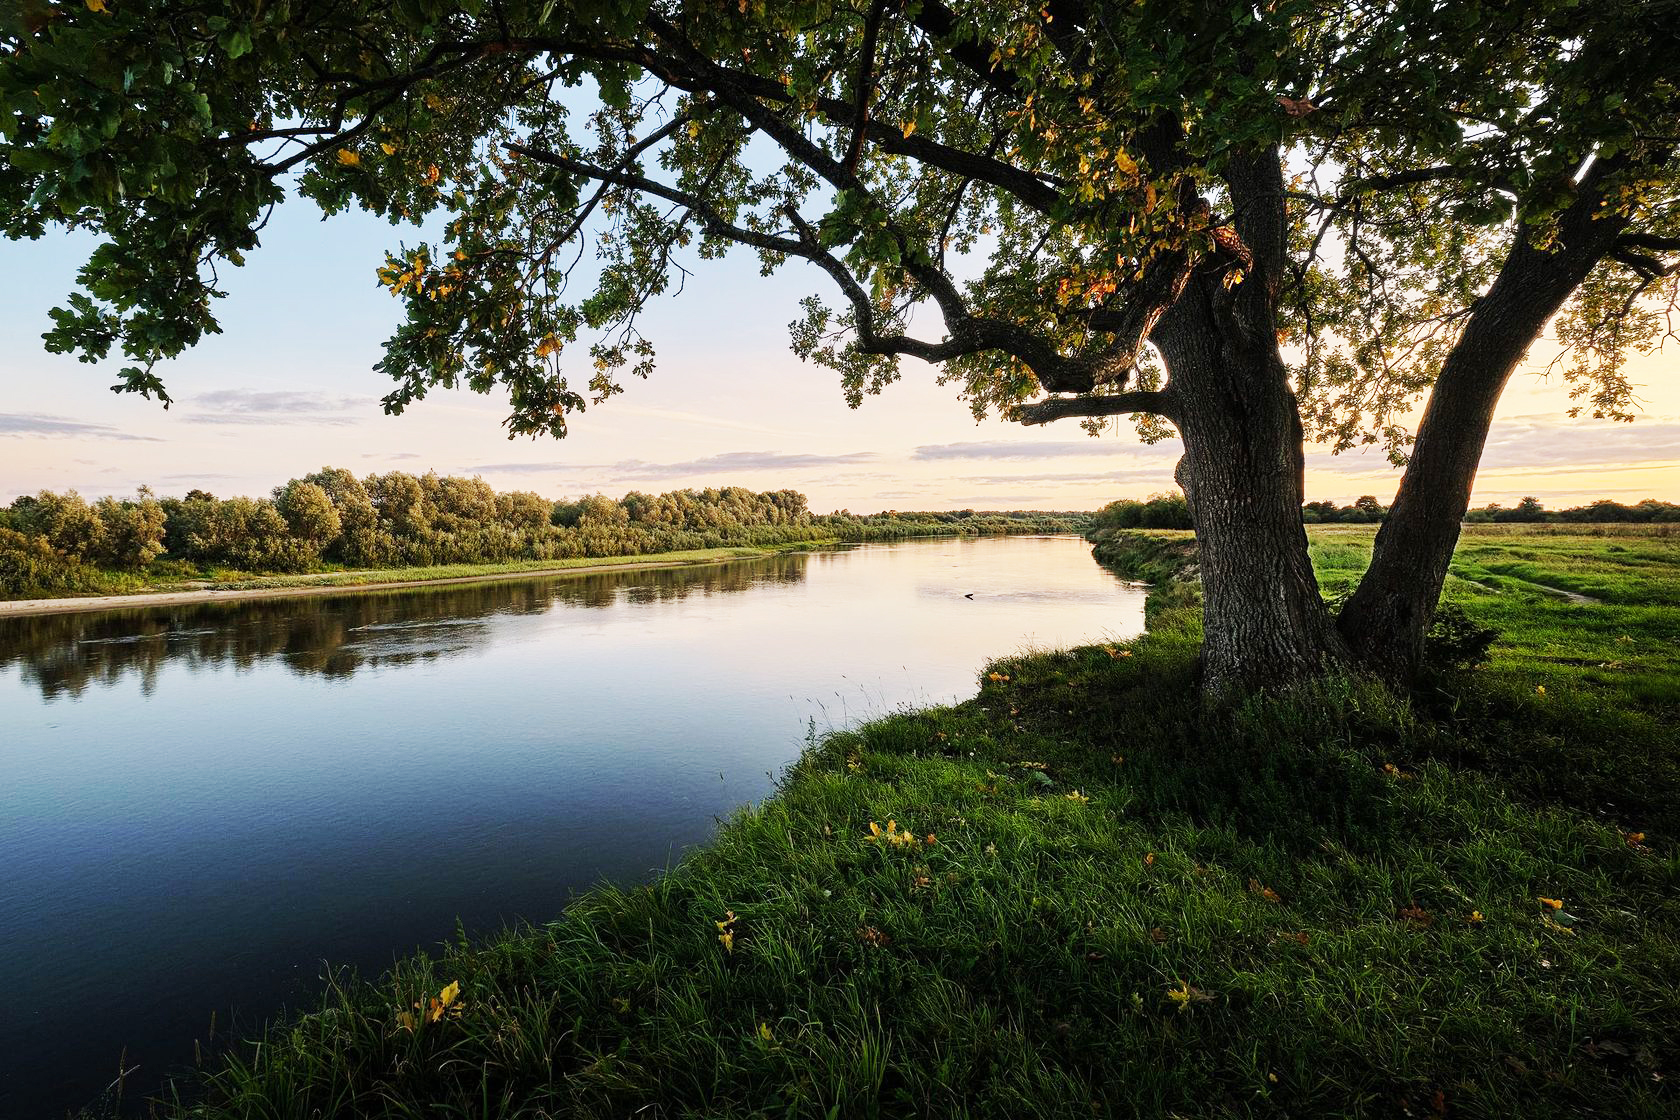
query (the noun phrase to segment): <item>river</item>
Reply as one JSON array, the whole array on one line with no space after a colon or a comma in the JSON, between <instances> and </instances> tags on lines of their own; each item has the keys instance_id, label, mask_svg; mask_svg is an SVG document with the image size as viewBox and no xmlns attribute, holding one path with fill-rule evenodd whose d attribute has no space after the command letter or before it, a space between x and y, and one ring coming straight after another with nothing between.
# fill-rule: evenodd
<instances>
[{"instance_id":1,"label":"river","mask_svg":"<svg viewBox=\"0 0 1680 1120\"><path fill-rule=\"evenodd\" d=\"M130 1099L192 1060L194 1040L254 1032L283 1005L307 1005L327 961L376 974L405 952L518 919L544 921L594 882L646 880L713 833L718 818L765 795L811 735L900 708L967 698L985 660L1019 651L1131 636L1142 629L1142 594L1099 568L1079 539L1016 537L903 542L682 569L552 577L440 588L0 620L0 959L5 969L0 1017L0 1116L58 1116L95 1098L126 1067Z\"/></svg>"}]
</instances>

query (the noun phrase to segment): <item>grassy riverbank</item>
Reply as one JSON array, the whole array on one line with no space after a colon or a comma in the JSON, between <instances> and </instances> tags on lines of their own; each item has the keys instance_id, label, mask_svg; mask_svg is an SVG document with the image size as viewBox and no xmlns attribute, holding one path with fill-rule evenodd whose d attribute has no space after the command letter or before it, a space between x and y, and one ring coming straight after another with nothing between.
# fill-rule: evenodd
<instances>
[{"instance_id":1,"label":"grassy riverbank","mask_svg":"<svg viewBox=\"0 0 1680 1120\"><path fill-rule=\"evenodd\" d=\"M1411 709L1353 686L1203 717L1193 697L1195 595L1180 586L1158 590L1150 634L1134 643L998 661L967 704L893 716L814 743L766 804L737 814L711 843L651 886L594 891L551 924L409 960L379 980L339 979L318 1006L208 1075L201 1100L166 1112L207 1117L677 1115L1671 1116L1680 1104L1680 847L1680 706L1674 692L1672 615L1680 564L1666 543L1616 538L1628 550L1508 538L1505 553L1467 533L1453 590L1473 617L1507 627L1486 670L1441 676ZM1314 553L1327 586L1347 580L1370 533L1319 533ZM1566 600L1528 585L1578 589L1596 602Z\"/></svg>"}]
</instances>

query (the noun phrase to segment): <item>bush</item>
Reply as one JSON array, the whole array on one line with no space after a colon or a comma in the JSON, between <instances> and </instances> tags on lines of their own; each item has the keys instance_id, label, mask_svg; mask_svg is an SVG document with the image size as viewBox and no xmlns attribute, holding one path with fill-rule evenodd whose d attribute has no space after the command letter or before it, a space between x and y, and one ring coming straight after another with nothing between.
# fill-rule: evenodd
<instances>
[{"instance_id":1,"label":"bush","mask_svg":"<svg viewBox=\"0 0 1680 1120\"><path fill-rule=\"evenodd\" d=\"M54 550L44 536L21 533L11 529L0 528L0 591L6 598L23 598L63 591L91 590L95 586L94 574L77 561Z\"/></svg>"},{"instance_id":2,"label":"bush","mask_svg":"<svg viewBox=\"0 0 1680 1120\"><path fill-rule=\"evenodd\" d=\"M1497 629L1481 625L1471 618L1459 604L1448 601L1439 604L1431 626L1425 637L1424 657L1427 665L1435 669L1470 669L1488 663L1490 646L1500 635Z\"/></svg>"}]
</instances>

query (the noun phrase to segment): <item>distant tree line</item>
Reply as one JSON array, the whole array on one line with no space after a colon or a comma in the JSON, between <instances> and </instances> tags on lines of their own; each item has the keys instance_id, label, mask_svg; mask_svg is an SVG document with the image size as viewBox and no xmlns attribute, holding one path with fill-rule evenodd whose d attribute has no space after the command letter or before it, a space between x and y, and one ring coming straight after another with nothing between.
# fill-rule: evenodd
<instances>
[{"instance_id":1,"label":"distant tree line","mask_svg":"<svg viewBox=\"0 0 1680 1120\"><path fill-rule=\"evenodd\" d=\"M202 490L160 499L144 488L135 499L102 498L90 504L74 491L20 497L0 512L0 590L9 596L102 589L100 572L189 576L198 572L296 573L326 568L364 569L627 556L730 546L770 546L821 540L861 541L926 535L1085 531L1088 514L952 512L812 515L804 495L790 489L758 493L734 487L552 501L532 492L497 492L480 479L392 472L359 479L343 468L327 468L277 487L268 498L219 498Z\"/></svg>"},{"instance_id":2,"label":"distant tree line","mask_svg":"<svg viewBox=\"0 0 1680 1120\"><path fill-rule=\"evenodd\" d=\"M1680 505L1649 498L1631 506L1606 499L1567 509L1550 511L1535 497L1522 497L1514 507L1506 508L1497 503L1466 512L1465 521L1471 523L1680 523Z\"/></svg>"},{"instance_id":3,"label":"distant tree line","mask_svg":"<svg viewBox=\"0 0 1680 1120\"><path fill-rule=\"evenodd\" d=\"M1497 503L1466 513L1466 523L1664 523L1680 521L1680 505L1651 498L1630 506L1606 499L1577 507L1549 512L1537 498L1524 496L1514 507L1506 508ZM1092 530L1142 528L1191 529L1192 525L1189 510L1183 495L1177 491L1153 495L1146 500L1124 499L1110 503L1092 516ZM1389 510L1373 496L1366 495L1343 507L1332 501L1305 502L1301 510L1306 524L1371 523L1383 521Z\"/></svg>"}]
</instances>

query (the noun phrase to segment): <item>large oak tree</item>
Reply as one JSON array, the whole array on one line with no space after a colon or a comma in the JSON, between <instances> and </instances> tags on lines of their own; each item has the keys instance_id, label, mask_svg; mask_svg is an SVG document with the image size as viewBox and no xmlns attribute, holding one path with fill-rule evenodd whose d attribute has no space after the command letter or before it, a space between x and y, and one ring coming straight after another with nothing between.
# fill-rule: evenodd
<instances>
[{"instance_id":1,"label":"large oak tree","mask_svg":"<svg viewBox=\"0 0 1680 1120\"><path fill-rule=\"evenodd\" d=\"M904 356L935 364L974 408L1029 423L1131 416L1148 439L1175 430L1185 447L1178 472L1200 537L1209 686L1260 686L1360 664L1400 678L1416 665L1499 394L1522 357L1554 320L1585 410L1625 418L1633 402L1622 360L1666 333L1680 252L1675 163L1680 134L1680 8L1671 0L988 0L461 0L15 0L0 34L0 219L11 238L68 225L102 235L47 344L92 360L126 354L120 388L167 398L155 367L212 331L218 269L256 248L268 210L293 191L332 211L359 206L400 221L446 212L443 240L393 251L378 275L407 308L380 366L397 381L386 408L397 413L438 385L509 390L511 432L564 434L568 417L653 365L639 312L709 258L741 245L817 287L791 334L801 357L835 368L852 403L896 380ZM1309 435L1341 446L1380 440L1409 463L1368 574L1337 620L1320 601L1301 523L1303 444ZM1429 403L1415 434L1400 421L1426 392Z\"/></svg>"}]
</instances>

